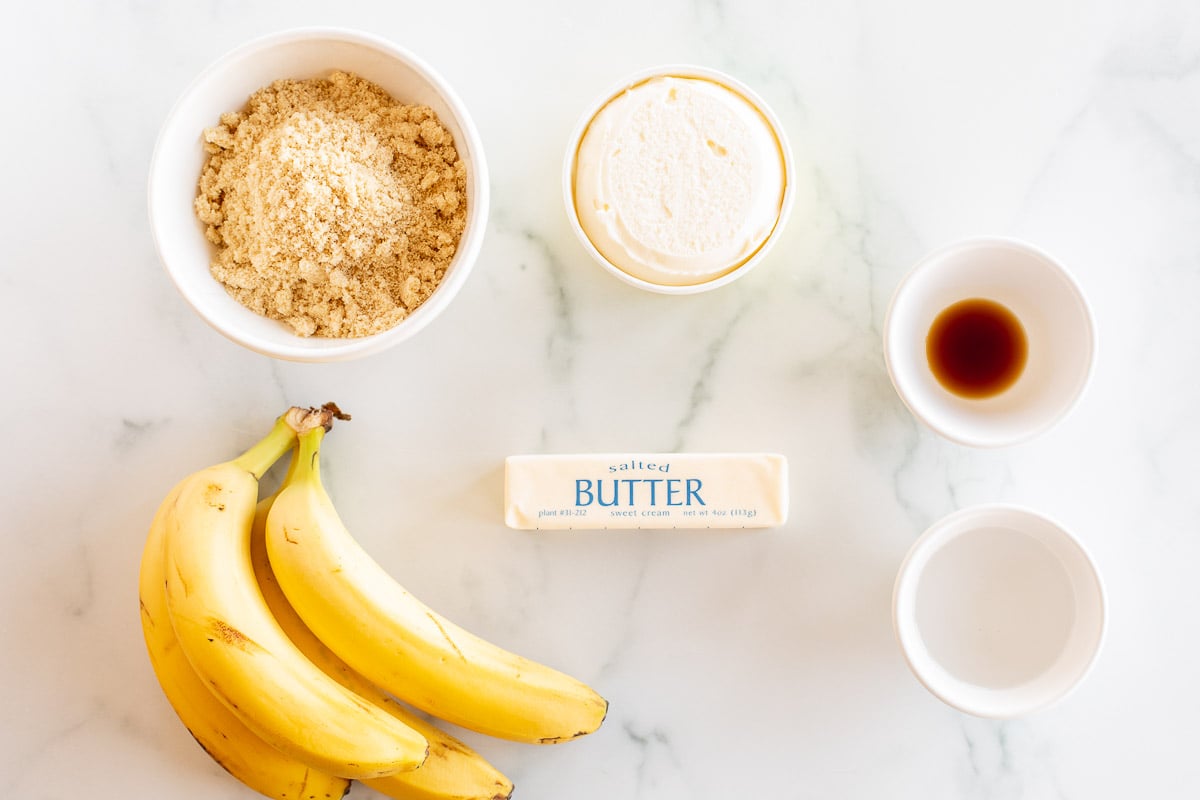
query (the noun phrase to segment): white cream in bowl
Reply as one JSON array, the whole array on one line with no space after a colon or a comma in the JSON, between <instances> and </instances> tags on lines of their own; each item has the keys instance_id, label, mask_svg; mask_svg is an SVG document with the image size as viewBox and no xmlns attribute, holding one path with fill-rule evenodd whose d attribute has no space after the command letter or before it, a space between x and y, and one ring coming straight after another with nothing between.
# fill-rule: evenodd
<instances>
[{"instance_id":1,"label":"white cream in bowl","mask_svg":"<svg viewBox=\"0 0 1200 800\"><path fill-rule=\"evenodd\" d=\"M698 68L663 68L631 78L588 112L573 140L564 175L568 209L582 241L599 263L618 277L641 288L668 293L690 293L725 284L758 262L778 233L790 207L790 155L777 121L757 97L725 75Z\"/></svg>"}]
</instances>

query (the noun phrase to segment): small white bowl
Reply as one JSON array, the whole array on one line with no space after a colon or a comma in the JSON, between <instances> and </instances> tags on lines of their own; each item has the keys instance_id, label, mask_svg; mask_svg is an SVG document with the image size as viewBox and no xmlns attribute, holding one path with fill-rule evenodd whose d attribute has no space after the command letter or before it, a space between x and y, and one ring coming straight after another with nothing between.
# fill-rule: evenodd
<instances>
[{"instance_id":1,"label":"small white bowl","mask_svg":"<svg viewBox=\"0 0 1200 800\"><path fill-rule=\"evenodd\" d=\"M979 237L953 243L927 256L916 265L895 290L884 325L884 353L889 375L901 398L915 416L943 437L967 446L999 447L1027 440L1051 428L1073 408L1089 382L1096 346L1096 332L1090 310L1080 287L1057 260L1026 242L1002 237ZM1024 371L1011 388L988 399L970 399L955 395L940 384L929 366L925 345L929 330L938 313L959 300L982 297L1007 306L1024 325L1029 350Z\"/></svg>"},{"instance_id":2,"label":"small white bowl","mask_svg":"<svg viewBox=\"0 0 1200 800\"><path fill-rule=\"evenodd\" d=\"M1012 506L988 505L961 510L932 525L913 545L901 567L894 587L893 620L898 643L912 671L931 693L954 708L981 717L1005 719L1035 713L1064 697L1082 680L1095 662L1105 630L1105 602L1101 581L1092 560L1077 539L1058 524L1034 512Z\"/></svg>"},{"instance_id":3,"label":"small white bowl","mask_svg":"<svg viewBox=\"0 0 1200 800\"><path fill-rule=\"evenodd\" d=\"M444 79L420 58L381 38L350 30L323 28L285 31L249 42L220 58L198 76L172 109L159 135L149 173L148 202L151 227L160 258L183 297L202 318L226 337L256 352L282 359L311 362L347 360L378 352L414 335L445 309L466 280L480 251L488 214L489 185L482 143L465 106ZM378 85L401 102L430 105L451 134L466 168L468 217L457 252L440 285L420 307L395 327L368 337L349 339L298 336L283 324L250 311L231 297L209 272L215 252L192 208L206 155L200 138L204 129L216 125L221 114L243 108L252 93L276 80L326 77L334 70L350 71Z\"/></svg>"},{"instance_id":4,"label":"small white bowl","mask_svg":"<svg viewBox=\"0 0 1200 800\"><path fill-rule=\"evenodd\" d=\"M713 69L692 65L662 65L640 71L625 78L597 98L581 115L569 138L563 165L562 182L563 196L569 223L576 236L593 260L609 273L627 284L651 292L674 295L696 294L724 286L745 275L762 261L781 235L791 211L794 200L794 166L792 152L781 123L766 102L750 88L731 76ZM767 122L779 146L784 168L784 190L775 226L761 246L750 258L733 270L709 281L690 285L667 285L655 283L633 276L608 260L595 246L584 230L579 220L575 202L575 174L580 146L590 124L597 114L614 99L630 88L658 77L699 78L720 85L739 95L758 111Z\"/></svg>"}]
</instances>

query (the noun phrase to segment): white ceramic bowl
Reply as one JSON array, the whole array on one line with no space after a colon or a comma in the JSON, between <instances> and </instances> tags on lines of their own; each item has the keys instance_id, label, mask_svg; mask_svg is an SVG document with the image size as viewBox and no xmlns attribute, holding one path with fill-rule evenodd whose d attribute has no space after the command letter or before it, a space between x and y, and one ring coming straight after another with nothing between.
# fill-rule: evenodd
<instances>
[{"instance_id":1,"label":"white ceramic bowl","mask_svg":"<svg viewBox=\"0 0 1200 800\"><path fill-rule=\"evenodd\" d=\"M794 166L792 152L782 125L770 107L750 88L736 79L719 71L695 65L663 65L641 71L627 77L599 96L582 114L569 138L563 166L562 181L563 196L569 223L577 238L594 261L609 273L629 285L656 293L678 295L695 294L724 286L745 275L762 261L781 235L791 211L794 200ZM657 77L699 78L721 85L744 98L757 110L768 123L780 149L784 166L784 192L775 226L760 248L747 260L735 269L706 282L690 285L667 285L650 282L632 275L609 261L597 248L585 232L579 220L575 202L575 174L580 145L593 118L611 101L631 87Z\"/></svg>"},{"instance_id":2,"label":"white ceramic bowl","mask_svg":"<svg viewBox=\"0 0 1200 800\"><path fill-rule=\"evenodd\" d=\"M1078 540L1056 523L1034 512L1012 506L992 505L963 509L934 524L915 542L901 567L894 587L893 618L898 643L912 671L930 692L951 706L977 716L1002 719L1031 714L1061 699L1083 679L1097 657L1105 627L1105 602L1101 581L1092 561Z\"/></svg>"},{"instance_id":3,"label":"white ceramic bowl","mask_svg":"<svg viewBox=\"0 0 1200 800\"><path fill-rule=\"evenodd\" d=\"M1093 318L1081 289L1058 261L1030 244L1009 238L983 237L958 241L923 258L895 289L884 326L884 352L889 374L898 394L915 416L942 436L962 444L980 447L998 447L1027 440L1051 428L1068 413L1082 395L1090 376L1097 344ZM936 316L952 303L969 298L987 298L1008 307L1023 324L1028 342L1028 358L1023 372L1011 388L988 399L963 399L943 387L930 369L925 348L926 336Z\"/></svg>"},{"instance_id":4,"label":"white ceramic bowl","mask_svg":"<svg viewBox=\"0 0 1200 800\"><path fill-rule=\"evenodd\" d=\"M151 227L161 260L183 297L202 318L231 340L260 353L282 359L311 362L348 360L380 351L416 334L444 309L466 281L480 250L488 217L489 187L485 157L478 133L464 105L443 78L420 58L385 40L365 33L338 29L298 29L259 38L228 53L199 75L175 105L160 132L150 169L148 194ZM326 77L334 70L349 71L377 84L399 101L430 105L451 134L466 167L468 218L455 256L441 284L419 308L394 328L368 337L345 339L298 336L280 322L255 314L230 297L208 271L215 252L192 208L206 155L201 144L201 131L216 124L222 113L243 108L250 94L278 79Z\"/></svg>"}]
</instances>

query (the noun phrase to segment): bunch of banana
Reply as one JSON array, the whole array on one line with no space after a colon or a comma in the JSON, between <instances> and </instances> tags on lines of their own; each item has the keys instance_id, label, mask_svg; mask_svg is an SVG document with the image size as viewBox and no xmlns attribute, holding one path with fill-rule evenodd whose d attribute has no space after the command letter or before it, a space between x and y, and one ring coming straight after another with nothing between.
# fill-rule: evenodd
<instances>
[{"instance_id":1,"label":"bunch of banana","mask_svg":"<svg viewBox=\"0 0 1200 800\"><path fill-rule=\"evenodd\" d=\"M503 800L511 795L512 782L465 745L404 708L394 697L466 727L522 741L559 742L594 731L604 719L607 703L578 681L485 643L432 612L397 585L351 540L319 482L318 452L322 438L340 412L331 404L319 409L289 409L267 437L234 460L192 474L170 492L155 515L143 555L139 587L143 630L154 670L169 702L203 748L225 769L259 793L283 800L326 800L344 795L354 778L397 800ZM279 495L258 501L258 479L287 451L293 451L292 465Z\"/></svg>"}]
</instances>

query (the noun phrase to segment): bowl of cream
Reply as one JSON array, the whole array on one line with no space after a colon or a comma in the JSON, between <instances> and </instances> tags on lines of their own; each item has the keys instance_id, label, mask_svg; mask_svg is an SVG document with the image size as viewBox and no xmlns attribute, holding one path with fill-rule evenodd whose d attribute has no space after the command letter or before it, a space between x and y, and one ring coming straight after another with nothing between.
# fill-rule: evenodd
<instances>
[{"instance_id":1,"label":"bowl of cream","mask_svg":"<svg viewBox=\"0 0 1200 800\"><path fill-rule=\"evenodd\" d=\"M563 191L570 224L586 250L603 268L629 285L664 294L691 294L727 285L761 262L780 235L792 206L792 155L779 121L764 101L748 87L728 75L702 67L681 65L654 67L624 79L585 111L570 138L563 170Z\"/></svg>"}]
</instances>

